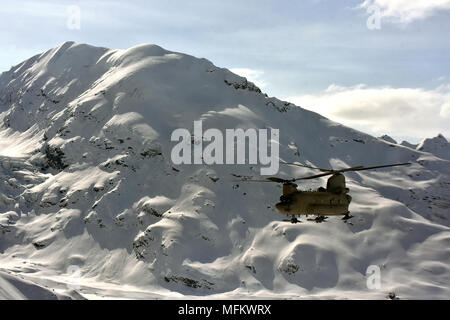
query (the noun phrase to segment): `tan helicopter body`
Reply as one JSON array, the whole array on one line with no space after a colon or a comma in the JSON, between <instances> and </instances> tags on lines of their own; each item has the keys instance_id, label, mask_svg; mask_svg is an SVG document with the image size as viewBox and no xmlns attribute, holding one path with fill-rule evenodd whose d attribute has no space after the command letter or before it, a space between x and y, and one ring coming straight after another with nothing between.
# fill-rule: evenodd
<instances>
[{"instance_id":1,"label":"tan helicopter body","mask_svg":"<svg viewBox=\"0 0 450 320\"><path fill-rule=\"evenodd\" d=\"M280 202L276 204L276 208L280 213L288 215L309 215L326 216L345 215L349 214L349 205L351 201L351 197L348 194L349 189L345 185L345 177L341 174L338 173L329 178L326 189L320 188L316 191L301 191L297 190L297 184L293 183L287 183L283 185L283 194L280 198Z\"/></svg>"},{"instance_id":2,"label":"tan helicopter body","mask_svg":"<svg viewBox=\"0 0 450 320\"><path fill-rule=\"evenodd\" d=\"M345 221L353 217L349 215L349 207L352 197L348 194L349 190L346 186L346 181L343 172L368 170L381 168L408 165L411 163L403 163L369 167L360 166L337 170L331 169L324 169L296 163L281 162L282 164L299 166L322 171L322 173L316 175L291 179L285 179L274 177L267 178L263 180L255 180L245 179L240 181L253 182L271 182L283 184L283 193L280 198L280 202L275 205L276 209L282 214L291 216L290 222L294 223L301 222L295 217L298 215L313 215L318 216L313 221L322 222L329 216L342 216ZM315 191L302 191L297 189L296 181L314 179L331 175L328 180L326 189L322 187Z\"/></svg>"}]
</instances>

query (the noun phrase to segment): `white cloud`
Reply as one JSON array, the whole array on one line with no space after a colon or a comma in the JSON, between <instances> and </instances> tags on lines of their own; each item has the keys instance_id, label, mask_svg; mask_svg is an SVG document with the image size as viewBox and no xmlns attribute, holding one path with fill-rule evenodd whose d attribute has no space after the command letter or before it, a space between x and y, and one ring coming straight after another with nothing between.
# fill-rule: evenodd
<instances>
[{"instance_id":1,"label":"white cloud","mask_svg":"<svg viewBox=\"0 0 450 320\"><path fill-rule=\"evenodd\" d=\"M248 81L252 82L260 88L262 89L263 88L267 85L265 81L263 81L262 77L264 73L263 71L246 68L231 68L230 71L240 76L247 78Z\"/></svg>"},{"instance_id":2,"label":"white cloud","mask_svg":"<svg viewBox=\"0 0 450 320\"><path fill-rule=\"evenodd\" d=\"M368 87L364 85L359 85L351 87L344 87L333 84L318 95L307 95L288 97L287 100L305 108L319 113L333 120L354 128L376 135L388 134L394 137L410 137L418 141L425 137L435 136L440 133L450 137L450 85L444 85L432 90L416 88Z\"/></svg>"},{"instance_id":3,"label":"white cloud","mask_svg":"<svg viewBox=\"0 0 450 320\"><path fill-rule=\"evenodd\" d=\"M440 115L445 118L448 118L450 123L450 102L448 102L444 104L441 109ZM449 125L450 127L450 124Z\"/></svg>"},{"instance_id":4,"label":"white cloud","mask_svg":"<svg viewBox=\"0 0 450 320\"><path fill-rule=\"evenodd\" d=\"M365 0L360 6L367 9L372 6L376 6L380 9L381 17L390 18L401 23L407 24L415 20L418 20L426 18L441 10L450 10L450 0Z\"/></svg>"}]
</instances>

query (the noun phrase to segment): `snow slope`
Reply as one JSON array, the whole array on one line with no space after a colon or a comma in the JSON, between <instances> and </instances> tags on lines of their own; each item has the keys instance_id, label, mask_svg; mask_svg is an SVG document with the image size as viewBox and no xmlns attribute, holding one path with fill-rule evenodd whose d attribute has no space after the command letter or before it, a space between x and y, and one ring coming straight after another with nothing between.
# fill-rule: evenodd
<instances>
[{"instance_id":1,"label":"snow slope","mask_svg":"<svg viewBox=\"0 0 450 320\"><path fill-rule=\"evenodd\" d=\"M416 149L418 145L419 144L412 144L407 141L403 141L399 144L401 145L409 148Z\"/></svg>"},{"instance_id":2,"label":"snow slope","mask_svg":"<svg viewBox=\"0 0 450 320\"><path fill-rule=\"evenodd\" d=\"M147 44L124 50L113 50L69 42L33 57L0 76L0 293L0 298L31 297L22 291L21 281L28 283L45 299L50 289L58 297L87 298L331 298L384 299L390 291L402 298L448 298L450 294L450 244L449 219L450 161L428 153L393 144L341 125L290 103L266 96L252 83L208 61ZM347 173L346 177L353 199L350 209L354 217L351 225L333 217L320 224L305 221L296 225L284 222L274 208L281 192L281 185L234 182L232 174L258 177L259 167L247 165L173 165L170 159L172 131L177 128L193 129L194 120L203 120L203 128L280 128L280 158L285 161L298 161L322 167L368 166L397 162L412 162L411 166ZM381 267L381 289L368 289L366 270L371 264ZM279 177L311 175L315 171L296 167L280 167ZM327 183L325 177L300 184L301 189L316 188Z\"/></svg>"}]
</instances>

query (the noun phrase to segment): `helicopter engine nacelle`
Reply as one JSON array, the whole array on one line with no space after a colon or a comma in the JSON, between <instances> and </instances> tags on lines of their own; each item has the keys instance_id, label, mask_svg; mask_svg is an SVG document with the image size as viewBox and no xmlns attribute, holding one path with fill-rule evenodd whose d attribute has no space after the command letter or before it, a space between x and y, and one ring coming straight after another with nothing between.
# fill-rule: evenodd
<instances>
[{"instance_id":1,"label":"helicopter engine nacelle","mask_svg":"<svg viewBox=\"0 0 450 320\"><path fill-rule=\"evenodd\" d=\"M335 173L328 179L327 186L327 192L338 194L346 193L349 191L346 187L346 183L344 175L343 175L339 173Z\"/></svg>"},{"instance_id":2,"label":"helicopter engine nacelle","mask_svg":"<svg viewBox=\"0 0 450 320\"><path fill-rule=\"evenodd\" d=\"M287 196L292 194L296 192L297 192L297 184L293 183L286 183L284 184L283 185L283 196Z\"/></svg>"},{"instance_id":3,"label":"helicopter engine nacelle","mask_svg":"<svg viewBox=\"0 0 450 320\"><path fill-rule=\"evenodd\" d=\"M299 191L297 189L297 184L293 183L286 183L284 184L283 185L283 193L280 198L280 201L283 203L290 203L292 200L292 195Z\"/></svg>"}]
</instances>

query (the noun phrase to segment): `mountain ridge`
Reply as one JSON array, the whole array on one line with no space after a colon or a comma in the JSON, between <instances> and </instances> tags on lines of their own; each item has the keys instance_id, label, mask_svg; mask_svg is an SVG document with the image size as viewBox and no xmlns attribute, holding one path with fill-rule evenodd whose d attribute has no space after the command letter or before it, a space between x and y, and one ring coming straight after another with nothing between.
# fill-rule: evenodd
<instances>
[{"instance_id":1,"label":"mountain ridge","mask_svg":"<svg viewBox=\"0 0 450 320\"><path fill-rule=\"evenodd\" d=\"M382 299L393 290L402 297L446 297L450 239L448 218L450 177L449 161L428 153L389 143L331 121L315 113L266 95L253 83L204 59L168 51L154 45L141 45L125 50L114 50L68 42L28 60L0 75L0 176L0 226L2 271L34 282L39 287L52 285L65 295L75 297L220 297L325 298L368 297ZM289 162L298 161L321 167L369 166L395 162L412 162L411 167L345 174L353 199L350 209L355 216L353 224L345 224L335 218L324 224L304 223L295 226L284 222L273 207L282 192L277 185L235 183L231 175L258 176L259 170L253 165L172 165L170 133L177 128L192 130L193 122L202 119L204 128L280 129L280 158ZM369 290L366 286L366 267L380 265L383 278L382 290ZM310 169L281 167L280 177L305 176L315 172ZM75 266L81 271L75 290L71 285L69 269ZM320 179L299 186L305 189L318 187L327 181ZM121 291L118 284L129 286L128 292Z\"/></svg>"}]
</instances>

